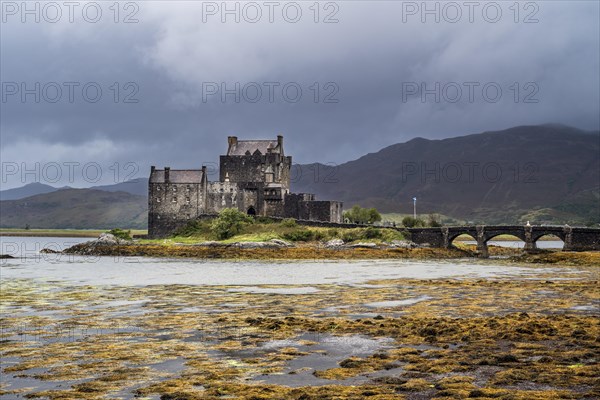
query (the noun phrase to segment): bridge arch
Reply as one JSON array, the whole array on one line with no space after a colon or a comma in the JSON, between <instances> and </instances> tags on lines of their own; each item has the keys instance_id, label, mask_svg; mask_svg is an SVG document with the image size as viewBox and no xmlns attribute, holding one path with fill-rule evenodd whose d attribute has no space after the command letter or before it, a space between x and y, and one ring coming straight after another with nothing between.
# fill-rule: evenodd
<instances>
[{"instance_id":1,"label":"bridge arch","mask_svg":"<svg viewBox=\"0 0 600 400\"><path fill-rule=\"evenodd\" d=\"M448 245L449 247L455 245L454 241L461 236L467 236L470 238L469 241L473 241L476 245L477 241L477 237L476 233L465 231L466 232L461 232L449 233L448 236Z\"/></svg>"},{"instance_id":2,"label":"bridge arch","mask_svg":"<svg viewBox=\"0 0 600 400\"><path fill-rule=\"evenodd\" d=\"M532 240L535 244L536 248L557 249L564 249L565 245L565 234L548 233L546 234L542 234L532 235ZM560 245L556 246L548 246L545 240L539 240L543 238L547 238L553 241L560 242Z\"/></svg>"},{"instance_id":3,"label":"bridge arch","mask_svg":"<svg viewBox=\"0 0 600 400\"><path fill-rule=\"evenodd\" d=\"M484 235L484 240L486 244L490 241L492 241L499 236L510 236L520 241L524 242L528 241L524 233L520 232L508 231L510 232L497 232L487 233L487 231Z\"/></svg>"},{"instance_id":4,"label":"bridge arch","mask_svg":"<svg viewBox=\"0 0 600 400\"><path fill-rule=\"evenodd\" d=\"M541 238L545 236L554 236L561 240L564 243L566 239L566 236L564 232L560 231L556 231L552 230L554 231L546 231L536 232L532 233L532 242L536 242Z\"/></svg>"},{"instance_id":5,"label":"bridge arch","mask_svg":"<svg viewBox=\"0 0 600 400\"><path fill-rule=\"evenodd\" d=\"M525 235L516 235L513 233L498 233L494 235L485 235L485 242L486 246L490 245L490 242L497 242L492 245L500 247L525 249L527 241L526 240ZM507 243L502 244L502 242L517 242L517 244L512 246L508 246ZM507 240L494 240L500 236L505 236Z\"/></svg>"}]
</instances>

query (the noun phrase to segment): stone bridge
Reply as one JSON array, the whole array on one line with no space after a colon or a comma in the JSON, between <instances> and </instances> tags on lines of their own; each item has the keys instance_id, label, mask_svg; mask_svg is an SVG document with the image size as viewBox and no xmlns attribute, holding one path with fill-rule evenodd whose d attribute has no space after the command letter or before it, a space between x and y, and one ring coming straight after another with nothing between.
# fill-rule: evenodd
<instances>
[{"instance_id":1,"label":"stone bridge","mask_svg":"<svg viewBox=\"0 0 600 400\"><path fill-rule=\"evenodd\" d=\"M451 246L453 240L464 233L471 236L477 241L477 249L481 257L488 257L487 243L498 235L512 235L525 242L525 251L535 250L537 240L546 235L554 235L558 237L564 242L563 251L579 251L600 250L600 228L590 228L563 226L456 226L454 227L422 228L408 228L413 242L420 244L428 243L432 246L447 248Z\"/></svg>"}]
</instances>

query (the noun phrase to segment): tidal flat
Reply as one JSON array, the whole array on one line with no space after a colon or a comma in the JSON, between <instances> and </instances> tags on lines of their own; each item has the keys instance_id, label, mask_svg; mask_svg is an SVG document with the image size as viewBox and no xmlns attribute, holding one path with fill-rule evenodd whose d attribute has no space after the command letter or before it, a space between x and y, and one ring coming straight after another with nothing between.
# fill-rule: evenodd
<instances>
[{"instance_id":1,"label":"tidal flat","mask_svg":"<svg viewBox=\"0 0 600 400\"><path fill-rule=\"evenodd\" d=\"M569 253L553 252L486 260L470 258L438 259L289 260L217 259L39 254L45 243L31 237L9 244L21 252L0 264L1 362L0 399L229 399L427 399L432 398L587 399L600 398L600 314L599 272L596 253ZM58 249L68 244L52 239Z\"/></svg>"}]
</instances>

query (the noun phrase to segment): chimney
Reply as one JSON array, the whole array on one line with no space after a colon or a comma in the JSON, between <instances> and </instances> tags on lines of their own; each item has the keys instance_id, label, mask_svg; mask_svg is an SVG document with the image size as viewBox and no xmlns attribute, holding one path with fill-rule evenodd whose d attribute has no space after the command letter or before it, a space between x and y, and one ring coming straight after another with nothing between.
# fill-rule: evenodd
<instances>
[{"instance_id":1,"label":"chimney","mask_svg":"<svg viewBox=\"0 0 600 400\"><path fill-rule=\"evenodd\" d=\"M283 136L281 135L277 135L277 142L280 148L284 147L283 146Z\"/></svg>"},{"instance_id":2,"label":"chimney","mask_svg":"<svg viewBox=\"0 0 600 400\"><path fill-rule=\"evenodd\" d=\"M156 167L153 165L151 167L151 174L155 172Z\"/></svg>"},{"instance_id":3,"label":"chimney","mask_svg":"<svg viewBox=\"0 0 600 400\"><path fill-rule=\"evenodd\" d=\"M231 146L236 145L238 140L237 136L228 136L228 142L229 146Z\"/></svg>"},{"instance_id":4,"label":"chimney","mask_svg":"<svg viewBox=\"0 0 600 400\"><path fill-rule=\"evenodd\" d=\"M164 179L166 183L169 183L170 181L170 167L165 167L164 170Z\"/></svg>"}]
</instances>

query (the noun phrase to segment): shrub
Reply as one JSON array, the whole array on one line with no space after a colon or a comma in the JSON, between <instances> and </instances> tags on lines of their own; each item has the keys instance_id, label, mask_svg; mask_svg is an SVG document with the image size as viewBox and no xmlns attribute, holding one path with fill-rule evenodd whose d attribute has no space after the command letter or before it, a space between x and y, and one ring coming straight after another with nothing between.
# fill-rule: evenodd
<instances>
[{"instance_id":1,"label":"shrub","mask_svg":"<svg viewBox=\"0 0 600 400\"><path fill-rule=\"evenodd\" d=\"M307 229L298 229L290 232L287 232L282 235L283 238L287 240L294 241L308 241L313 240L314 237L313 232Z\"/></svg>"},{"instance_id":2,"label":"shrub","mask_svg":"<svg viewBox=\"0 0 600 400\"><path fill-rule=\"evenodd\" d=\"M118 228L116 228L111 230L107 233L109 233L115 236L116 238L124 240L132 240L131 234L131 230L126 231Z\"/></svg>"},{"instance_id":3,"label":"shrub","mask_svg":"<svg viewBox=\"0 0 600 400\"><path fill-rule=\"evenodd\" d=\"M442 225L439 219L439 215L433 214L429 214L427 223L429 227L441 227Z\"/></svg>"},{"instance_id":4,"label":"shrub","mask_svg":"<svg viewBox=\"0 0 600 400\"><path fill-rule=\"evenodd\" d=\"M344 242L351 242L355 241L359 239L359 235L357 231L355 230L349 230L342 233L341 238Z\"/></svg>"},{"instance_id":5,"label":"shrub","mask_svg":"<svg viewBox=\"0 0 600 400\"><path fill-rule=\"evenodd\" d=\"M208 234L212 233L209 222L207 221L193 220L189 220L185 226L181 227L174 232L173 236L188 237L197 235L202 234Z\"/></svg>"},{"instance_id":6,"label":"shrub","mask_svg":"<svg viewBox=\"0 0 600 400\"><path fill-rule=\"evenodd\" d=\"M375 228L371 227L367 227L363 232L362 236L366 239L380 239L384 236L383 235L380 229Z\"/></svg>"},{"instance_id":7,"label":"shrub","mask_svg":"<svg viewBox=\"0 0 600 400\"><path fill-rule=\"evenodd\" d=\"M410 216L408 216L403 218L402 222L403 226L408 227L425 227L426 225L425 221L419 218L414 218Z\"/></svg>"},{"instance_id":8,"label":"shrub","mask_svg":"<svg viewBox=\"0 0 600 400\"><path fill-rule=\"evenodd\" d=\"M320 231L312 231L312 240L320 241L326 238L326 234L324 232Z\"/></svg>"},{"instance_id":9,"label":"shrub","mask_svg":"<svg viewBox=\"0 0 600 400\"><path fill-rule=\"evenodd\" d=\"M297 223L295 219L291 218L286 218L281 221L281 225L284 227L295 228L297 225Z\"/></svg>"},{"instance_id":10,"label":"shrub","mask_svg":"<svg viewBox=\"0 0 600 400\"><path fill-rule=\"evenodd\" d=\"M247 225L253 222L252 218L244 213L232 208L226 208L220 212L218 217L212 222L211 227L212 232L216 235L217 238L221 240L229 238L239 233Z\"/></svg>"},{"instance_id":11,"label":"shrub","mask_svg":"<svg viewBox=\"0 0 600 400\"><path fill-rule=\"evenodd\" d=\"M358 205L354 205L350 210L345 212L343 217L351 223L362 224L370 224L381 221L381 216L379 212L374 208L362 208Z\"/></svg>"},{"instance_id":12,"label":"shrub","mask_svg":"<svg viewBox=\"0 0 600 400\"><path fill-rule=\"evenodd\" d=\"M256 220L254 221L263 224L269 224L274 223L277 221L272 218L264 216L257 216L253 218Z\"/></svg>"}]
</instances>

